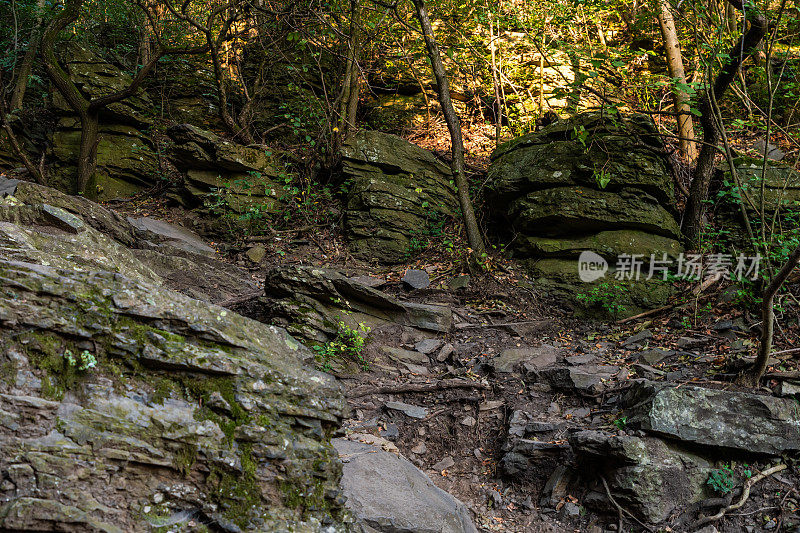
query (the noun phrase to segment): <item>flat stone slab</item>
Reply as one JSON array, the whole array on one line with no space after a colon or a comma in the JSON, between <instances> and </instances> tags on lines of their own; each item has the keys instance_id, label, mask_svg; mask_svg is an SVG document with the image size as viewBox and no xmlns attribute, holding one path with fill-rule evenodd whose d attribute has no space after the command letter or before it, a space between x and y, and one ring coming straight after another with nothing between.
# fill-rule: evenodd
<instances>
[{"instance_id":1,"label":"flat stone slab","mask_svg":"<svg viewBox=\"0 0 800 533\"><path fill-rule=\"evenodd\" d=\"M581 393L592 394L596 393L604 389L603 381L613 378L619 371L618 367L607 365L602 365L586 364L588 365L560 367L550 367L540 372L541 377L553 387L557 389L576 391Z\"/></svg>"},{"instance_id":2,"label":"flat stone slab","mask_svg":"<svg viewBox=\"0 0 800 533\"><path fill-rule=\"evenodd\" d=\"M519 366L524 364L527 370L538 370L555 364L558 359L558 351L555 347L546 345L535 347L530 347L512 348L504 350L496 357L488 363L496 373L508 373L512 372Z\"/></svg>"},{"instance_id":3,"label":"flat stone slab","mask_svg":"<svg viewBox=\"0 0 800 533\"><path fill-rule=\"evenodd\" d=\"M430 286L430 279L428 273L423 270L409 269L403 277L401 281L408 287L412 289L423 289Z\"/></svg>"},{"instance_id":4,"label":"flat stone slab","mask_svg":"<svg viewBox=\"0 0 800 533\"><path fill-rule=\"evenodd\" d=\"M138 218L128 217L127 221L137 229L147 234L151 234L155 236L159 239L177 248L202 255L214 256L216 252L202 240L202 238L195 233L185 228L157 219L149 217L142 217Z\"/></svg>"},{"instance_id":5,"label":"flat stone slab","mask_svg":"<svg viewBox=\"0 0 800 533\"><path fill-rule=\"evenodd\" d=\"M430 362L429 357L423 353L416 351L407 350L388 346L384 346L380 349L390 357L388 358L400 363L408 363L420 365L424 365Z\"/></svg>"},{"instance_id":6,"label":"flat stone slab","mask_svg":"<svg viewBox=\"0 0 800 533\"><path fill-rule=\"evenodd\" d=\"M436 487L428 477L405 458L365 443L335 438L332 442L343 464L342 490L347 499L346 505L355 516L357 521L371 531L386 533L478 533L464 504L448 493Z\"/></svg>"},{"instance_id":7,"label":"flat stone slab","mask_svg":"<svg viewBox=\"0 0 800 533\"><path fill-rule=\"evenodd\" d=\"M401 402L387 402L385 405L388 409L400 411L406 415L413 418L422 419L428 415L428 409L424 407L408 404Z\"/></svg>"},{"instance_id":8,"label":"flat stone slab","mask_svg":"<svg viewBox=\"0 0 800 533\"><path fill-rule=\"evenodd\" d=\"M780 455L787 452L800 450L800 406L795 400L741 392L722 391L689 386L677 387L645 381L637 384L624 400L630 407L628 422L649 432L701 445L735 449L747 452L771 455Z\"/></svg>"}]
</instances>

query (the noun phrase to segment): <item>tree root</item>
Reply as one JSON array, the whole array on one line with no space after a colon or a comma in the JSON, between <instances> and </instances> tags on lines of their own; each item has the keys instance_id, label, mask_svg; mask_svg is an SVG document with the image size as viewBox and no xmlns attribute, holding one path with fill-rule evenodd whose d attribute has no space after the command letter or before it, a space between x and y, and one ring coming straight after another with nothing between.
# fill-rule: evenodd
<instances>
[{"instance_id":1,"label":"tree root","mask_svg":"<svg viewBox=\"0 0 800 533\"><path fill-rule=\"evenodd\" d=\"M698 529L707 524L718 520L730 511L741 508L745 503L749 497L750 493L750 488L756 483L766 478L787 468L787 464L779 464L768 469L747 480L744 486L742 494L738 501L725 507L714 515L710 516L701 516L695 524L693 529Z\"/></svg>"},{"instance_id":2,"label":"tree root","mask_svg":"<svg viewBox=\"0 0 800 533\"><path fill-rule=\"evenodd\" d=\"M629 511L622 507L614 498L604 477L600 476L602 482L606 492L607 496L612 504L616 507L619 513L619 527L618 531L622 532L623 530L622 526L623 518L623 514L627 514L632 519L649 532L653 532L655 530L641 521Z\"/></svg>"},{"instance_id":3,"label":"tree root","mask_svg":"<svg viewBox=\"0 0 800 533\"><path fill-rule=\"evenodd\" d=\"M349 395L349 398L358 398L370 395L380 394L415 393L436 392L447 389L469 388L486 389L489 387L483 383L464 380L443 380L429 384L410 384L395 386L389 386L372 388L365 391L357 392Z\"/></svg>"}]
</instances>

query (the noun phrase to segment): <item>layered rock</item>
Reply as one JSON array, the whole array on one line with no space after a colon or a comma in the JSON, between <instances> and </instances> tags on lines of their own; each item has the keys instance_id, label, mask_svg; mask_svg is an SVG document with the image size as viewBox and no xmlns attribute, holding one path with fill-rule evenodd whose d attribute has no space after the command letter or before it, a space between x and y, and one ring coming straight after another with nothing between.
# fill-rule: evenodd
<instances>
[{"instance_id":1,"label":"layered rock","mask_svg":"<svg viewBox=\"0 0 800 533\"><path fill-rule=\"evenodd\" d=\"M608 277L613 276L618 256L625 254L640 254L648 265L652 253L657 259L677 257L681 250L679 225L674 215L672 178L659 151L662 146L652 121L642 116L626 117L587 113L556 122L542 129L504 144L493 153L486 194L489 204L497 217L510 223L517 234L513 246L514 254L525 261L543 284L558 291L575 293L578 289L589 290L578 279L577 259L582 251L592 251L610 262ZM649 307L661 304L668 294L667 287L630 283L626 297L631 311L638 307Z\"/></svg>"},{"instance_id":2,"label":"layered rock","mask_svg":"<svg viewBox=\"0 0 800 533\"><path fill-rule=\"evenodd\" d=\"M173 142L170 153L171 157L179 169L186 173L186 189L196 201L222 201L228 207L237 212L242 212L255 205L268 211L276 206L281 189L274 180L278 179L271 159L263 147L247 146L223 139L214 133L189 124L178 124L168 129L167 133Z\"/></svg>"},{"instance_id":3,"label":"layered rock","mask_svg":"<svg viewBox=\"0 0 800 533\"><path fill-rule=\"evenodd\" d=\"M283 330L259 323L167 289L160 278L118 242L92 227L103 222L47 204L27 204L9 195L0 205L0 279L3 287L0 302L0 448L0 530L141 531L166 527L191 530L211 525L223 531L332 530L342 525L343 501L338 486L341 469L329 440L347 408L340 389L332 378L303 365L312 355ZM124 220L104 215L116 228L124 228Z\"/></svg>"},{"instance_id":4,"label":"layered rock","mask_svg":"<svg viewBox=\"0 0 800 533\"><path fill-rule=\"evenodd\" d=\"M151 125L156 109L146 93L141 92L120 102L115 103L102 110L100 134L97 151L97 171L87 194L102 200L129 196L144 189L151 187L160 179L158 158L151 140L145 132ZM67 48L64 64L71 80L87 99L97 98L125 89L132 80L131 76L116 66L106 61L87 48L74 45ZM50 182L63 190L73 190L80 142L80 122L58 91L53 90L53 107L62 115L52 138L52 150L53 164L49 173Z\"/></svg>"},{"instance_id":5,"label":"layered rock","mask_svg":"<svg viewBox=\"0 0 800 533\"><path fill-rule=\"evenodd\" d=\"M129 125L112 123L101 125L97 153L97 166L95 175L89 186L89 195L101 200L115 199L128 197L153 186L159 178L159 162L151 141L141 130ZM75 117L61 117L57 130L52 135L52 156L56 159L56 164L48 176L51 183L66 191L72 191L77 170L77 161L80 148L81 130L80 121Z\"/></svg>"},{"instance_id":6,"label":"layered rock","mask_svg":"<svg viewBox=\"0 0 800 533\"><path fill-rule=\"evenodd\" d=\"M198 236L185 229L152 219L127 220L95 203L84 198L65 195L54 189L27 182L0 179L0 220L3 224L0 230L0 239L15 245L5 249L4 258L25 261L46 261L48 265L64 269L79 264L88 269L99 269L117 272L129 278L166 286L198 299L218 303L257 290L247 273L220 261ZM53 227L57 231L42 231Z\"/></svg>"},{"instance_id":7,"label":"layered rock","mask_svg":"<svg viewBox=\"0 0 800 533\"><path fill-rule=\"evenodd\" d=\"M642 438L629 435L615 435L599 431L586 430L573 433L568 440L576 455L578 463L587 471L603 477L619 503L651 523L663 522L677 509L683 509L687 504L702 500L706 493L705 488L708 477L715 465L707 458L656 438L648 437ZM601 480L595 480L595 500L609 506Z\"/></svg>"},{"instance_id":8,"label":"layered rock","mask_svg":"<svg viewBox=\"0 0 800 533\"><path fill-rule=\"evenodd\" d=\"M745 249L752 248L741 214L741 204L743 203L751 223L755 225L760 224L762 207L762 171L764 176L763 185L763 210L769 225L774 216L776 220L785 221L787 228L796 226L795 221L800 205L800 173L790 166L786 164L770 160L764 168L762 158L742 157L733 158L738 180L732 177L729 164L724 160L717 166L717 177L722 186L717 195L718 214L729 232L725 237L730 240L732 245Z\"/></svg>"},{"instance_id":9,"label":"layered rock","mask_svg":"<svg viewBox=\"0 0 800 533\"><path fill-rule=\"evenodd\" d=\"M399 262L408 257L413 237L422 235L426 227L439 218L455 216L458 207L450 169L427 151L396 136L372 131L361 131L342 147L343 177L349 188L346 201L345 227L353 254L360 259L390 263Z\"/></svg>"},{"instance_id":10,"label":"layered rock","mask_svg":"<svg viewBox=\"0 0 800 533\"><path fill-rule=\"evenodd\" d=\"M452 313L447 306L403 302L363 283L356 278L349 278L335 270L301 266L275 267L267 273L265 284L265 296L262 301L271 320L276 320L294 335L313 343L323 343L337 336L339 321L356 330L361 322L370 328L389 323L394 323L440 333L450 332L453 322Z\"/></svg>"},{"instance_id":11,"label":"layered rock","mask_svg":"<svg viewBox=\"0 0 800 533\"><path fill-rule=\"evenodd\" d=\"M800 450L800 409L793 399L738 392L717 390L688 386L679 388L650 382L636 384L625 401L630 405L628 421L634 426L655 434L697 445L733 449L743 452L776 455Z\"/></svg>"}]
</instances>

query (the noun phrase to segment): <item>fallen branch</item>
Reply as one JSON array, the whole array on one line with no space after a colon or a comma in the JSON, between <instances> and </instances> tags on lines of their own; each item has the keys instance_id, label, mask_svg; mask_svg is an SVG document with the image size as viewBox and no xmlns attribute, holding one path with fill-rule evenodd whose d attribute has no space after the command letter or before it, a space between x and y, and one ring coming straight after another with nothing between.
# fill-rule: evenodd
<instances>
[{"instance_id":1,"label":"fallen branch","mask_svg":"<svg viewBox=\"0 0 800 533\"><path fill-rule=\"evenodd\" d=\"M741 508L749 498L751 486L756 483L787 468L787 464L783 463L772 467L752 477L745 482L742 494L739 500L735 503L723 508L713 516L701 516L694 526L694 529L698 529L707 524L716 521L723 517L727 512Z\"/></svg>"},{"instance_id":2,"label":"fallen branch","mask_svg":"<svg viewBox=\"0 0 800 533\"><path fill-rule=\"evenodd\" d=\"M671 309L676 307L677 303L657 308L623 319L617 321L617 324L623 324L635 320L642 318L648 317Z\"/></svg>"},{"instance_id":3,"label":"fallen branch","mask_svg":"<svg viewBox=\"0 0 800 533\"><path fill-rule=\"evenodd\" d=\"M496 328L518 326L536 324L546 325L550 323L549 321L545 320L531 320L533 321L510 322L501 323L493 324L472 324L463 326L457 329L463 330L468 329Z\"/></svg>"},{"instance_id":4,"label":"fallen branch","mask_svg":"<svg viewBox=\"0 0 800 533\"><path fill-rule=\"evenodd\" d=\"M376 387L368 390L348 395L351 398L357 398L370 395L383 394L416 393L435 392L448 389L470 388L485 389L489 387L483 383L464 380L444 380L429 384L410 384L395 386Z\"/></svg>"}]
</instances>

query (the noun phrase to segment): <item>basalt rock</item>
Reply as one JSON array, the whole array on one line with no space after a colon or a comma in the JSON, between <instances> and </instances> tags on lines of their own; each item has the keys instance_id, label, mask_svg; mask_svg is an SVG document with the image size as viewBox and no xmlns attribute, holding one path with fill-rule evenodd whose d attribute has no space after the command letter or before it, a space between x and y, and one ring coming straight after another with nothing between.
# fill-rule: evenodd
<instances>
[{"instance_id":1,"label":"basalt rock","mask_svg":"<svg viewBox=\"0 0 800 533\"><path fill-rule=\"evenodd\" d=\"M458 207L450 169L427 151L396 136L372 131L362 131L342 147L343 179L350 184L346 202L345 227L353 254L361 259L386 263L398 263L414 252L413 239L424 239L425 229L443 218L455 216Z\"/></svg>"}]
</instances>

